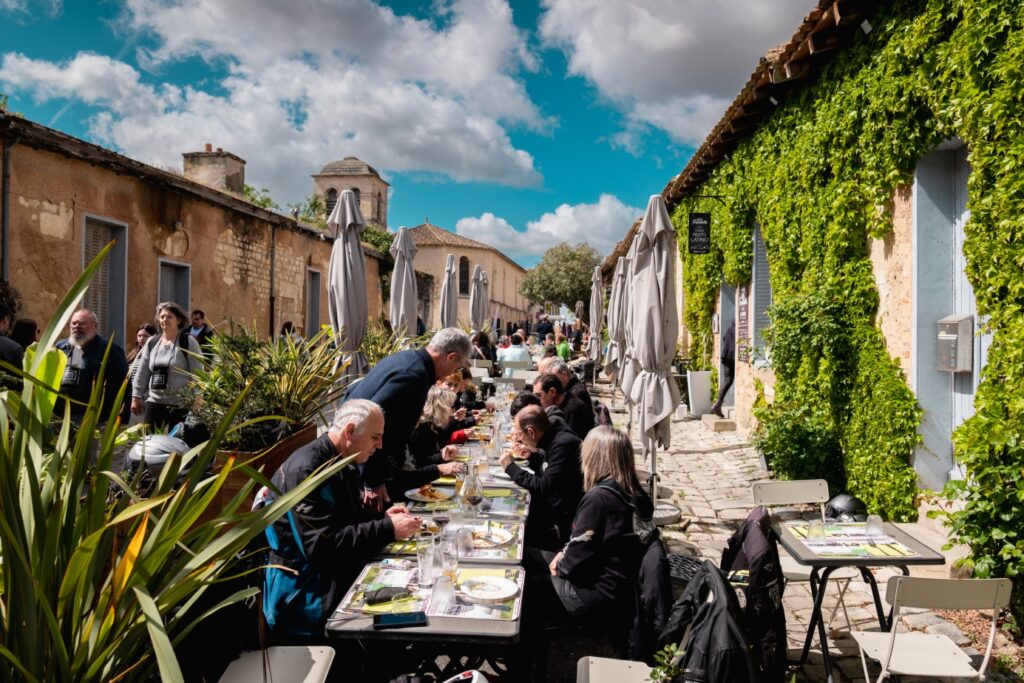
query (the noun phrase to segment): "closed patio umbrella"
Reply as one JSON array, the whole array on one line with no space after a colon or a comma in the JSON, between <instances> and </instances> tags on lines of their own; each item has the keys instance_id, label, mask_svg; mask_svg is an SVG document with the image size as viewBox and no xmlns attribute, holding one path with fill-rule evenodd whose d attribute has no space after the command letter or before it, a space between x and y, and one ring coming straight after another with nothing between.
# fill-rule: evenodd
<instances>
[{"instance_id":1,"label":"closed patio umbrella","mask_svg":"<svg viewBox=\"0 0 1024 683\"><path fill-rule=\"evenodd\" d=\"M453 254L448 253L442 282L440 308L440 322L441 328L454 327L457 323L458 307L455 258Z\"/></svg>"},{"instance_id":2,"label":"closed patio umbrella","mask_svg":"<svg viewBox=\"0 0 1024 683\"><path fill-rule=\"evenodd\" d=\"M596 378L597 368L602 356L602 332L604 313L603 309L604 301L604 287L601 267L596 265L592 277L592 289L590 299L590 333L588 349L588 357L594 364L592 373L592 383Z\"/></svg>"},{"instance_id":3,"label":"closed patio umbrella","mask_svg":"<svg viewBox=\"0 0 1024 683\"><path fill-rule=\"evenodd\" d=\"M582 320L584 315L584 309L585 303L581 300L577 300L574 307L574 315L576 319Z\"/></svg>"},{"instance_id":4,"label":"closed patio umbrella","mask_svg":"<svg viewBox=\"0 0 1024 683\"><path fill-rule=\"evenodd\" d=\"M389 315L393 330L401 338L415 333L416 327L418 294L413 262L417 249L407 227L402 227L399 231L389 250L394 260L394 267L391 281Z\"/></svg>"},{"instance_id":5,"label":"closed patio umbrella","mask_svg":"<svg viewBox=\"0 0 1024 683\"><path fill-rule=\"evenodd\" d=\"M652 496L656 502L656 449L669 447L671 415L680 402L678 389L671 375L671 365L678 335L678 313L675 307L675 256L676 242L675 233L661 195L652 195L635 239L636 253L631 269L633 289L631 299L635 308L632 317L632 346L639 369L630 388L631 401L638 406L638 430L645 457L650 454L652 480Z\"/></svg>"},{"instance_id":6,"label":"closed patio umbrella","mask_svg":"<svg viewBox=\"0 0 1024 683\"><path fill-rule=\"evenodd\" d=\"M623 290L625 285L627 262L626 257L619 257L616 263L613 279L607 317L607 323L609 338L609 343L604 365L604 372L613 382L616 387L624 346L625 302L623 298Z\"/></svg>"},{"instance_id":7,"label":"closed patio umbrella","mask_svg":"<svg viewBox=\"0 0 1024 683\"><path fill-rule=\"evenodd\" d=\"M639 367L636 361L637 356L634 347L634 317L637 311L633 269L639 241L635 236L627 254L624 269L625 277L622 290L623 314L623 341L619 364L618 385L627 401L630 400L631 387L639 371ZM632 422L632 410L629 417Z\"/></svg>"},{"instance_id":8,"label":"closed patio umbrella","mask_svg":"<svg viewBox=\"0 0 1024 683\"><path fill-rule=\"evenodd\" d=\"M351 190L345 190L341 194L328 220L328 228L334 232L334 242L329 267L329 313L332 326L341 339L340 345L343 359L350 361L346 375L350 378L364 375L369 366L359 350L364 338L368 317L364 254L359 236L366 227L355 196Z\"/></svg>"},{"instance_id":9,"label":"closed patio umbrella","mask_svg":"<svg viewBox=\"0 0 1024 683\"><path fill-rule=\"evenodd\" d=\"M481 331L487 322L488 310L486 276L479 264L474 267L473 275L471 279L470 298L469 302L470 310L470 324L473 331Z\"/></svg>"}]
</instances>

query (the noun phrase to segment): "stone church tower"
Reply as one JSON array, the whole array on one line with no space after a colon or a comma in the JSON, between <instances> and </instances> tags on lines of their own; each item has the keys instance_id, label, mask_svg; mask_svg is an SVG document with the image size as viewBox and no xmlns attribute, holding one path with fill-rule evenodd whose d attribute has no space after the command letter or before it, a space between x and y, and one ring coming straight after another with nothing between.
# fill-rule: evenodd
<instances>
[{"instance_id":1,"label":"stone church tower","mask_svg":"<svg viewBox=\"0 0 1024 683\"><path fill-rule=\"evenodd\" d=\"M319 173L312 176L314 180L314 195L323 199L329 216L341 192L350 188L356 194L362 214L367 223L383 228L387 227L388 182L384 181L375 169L356 157L345 157L344 159L330 162L323 167Z\"/></svg>"}]
</instances>

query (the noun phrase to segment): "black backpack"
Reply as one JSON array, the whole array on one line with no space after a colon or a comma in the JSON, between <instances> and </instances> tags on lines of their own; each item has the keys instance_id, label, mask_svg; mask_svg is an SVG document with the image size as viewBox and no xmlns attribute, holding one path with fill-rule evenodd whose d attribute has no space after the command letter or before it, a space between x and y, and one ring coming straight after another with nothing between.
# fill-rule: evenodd
<instances>
[{"instance_id":1,"label":"black backpack","mask_svg":"<svg viewBox=\"0 0 1024 683\"><path fill-rule=\"evenodd\" d=\"M734 585L742 585L745 597L744 620L748 640L752 646L754 661L763 683L782 683L785 678L787 654L786 621L782 602L784 583L775 537L770 525L769 513L763 506L753 510L745 521L729 540L722 558L721 567Z\"/></svg>"},{"instance_id":2,"label":"black backpack","mask_svg":"<svg viewBox=\"0 0 1024 683\"><path fill-rule=\"evenodd\" d=\"M679 644L679 651L674 662L682 668L682 673L673 679L672 683L756 683L758 679L743 626L743 615L734 590L724 575L712 561L706 559L681 596L674 604L667 624L661 635L658 645Z\"/></svg>"}]
</instances>

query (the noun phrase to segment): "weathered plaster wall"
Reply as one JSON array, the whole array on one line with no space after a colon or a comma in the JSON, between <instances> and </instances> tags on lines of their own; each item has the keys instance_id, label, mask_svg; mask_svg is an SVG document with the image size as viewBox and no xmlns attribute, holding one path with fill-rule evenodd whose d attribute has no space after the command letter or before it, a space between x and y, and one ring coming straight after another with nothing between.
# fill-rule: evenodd
<instances>
[{"instance_id":1,"label":"weathered plaster wall","mask_svg":"<svg viewBox=\"0 0 1024 683\"><path fill-rule=\"evenodd\" d=\"M260 331L269 329L270 251L271 223L200 198L187 195L137 176L130 176L49 151L39 150L20 144L11 153L11 280L24 296L24 316L46 321L83 268L83 237L86 215L127 225L127 325L129 334L141 323L152 319L158 295L158 258L167 258L191 265L191 302L180 302L203 310L214 325L229 317L255 324ZM275 231L276 254L276 328L283 320L305 321L307 267L321 271L320 321L328 321L327 271L332 243L312 234L278 227ZM377 259L367 258L367 287L372 317L382 310Z\"/></svg>"},{"instance_id":2,"label":"weathered plaster wall","mask_svg":"<svg viewBox=\"0 0 1024 683\"><path fill-rule=\"evenodd\" d=\"M895 190L893 198L893 230L882 239L869 238L869 254L879 295L879 306L876 321L884 336L889 353L899 361L904 371L910 375L913 371L912 357L914 312L913 303L913 207L912 186L908 184Z\"/></svg>"}]
</instances>

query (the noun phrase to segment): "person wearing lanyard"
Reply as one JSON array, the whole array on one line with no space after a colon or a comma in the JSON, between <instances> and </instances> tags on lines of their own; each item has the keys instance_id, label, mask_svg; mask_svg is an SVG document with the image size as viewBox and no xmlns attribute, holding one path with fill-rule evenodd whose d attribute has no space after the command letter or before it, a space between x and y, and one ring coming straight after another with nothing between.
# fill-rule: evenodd
<instances>
[{"instance_id":1,"label":"person wearing lanyard","mask_svg":"<svg viewBox=\"0 0 1024 683\"><path fill-rule=\"evenodd\" d=\"M73 314L70 323L70 336L56 344L56 348L66 354L67 362L60 386L60 395L69 399L71 420L77 425L83 419L95 381L103 379L103 402L100 412L99 423L106 422L119 390L128 372L128 366L123 348L98 335L98 319L91 310L81 309ZM64 413L64 398L60 398L55 408L55 415L60 416ZM110 349L104 374L100 379L100 370L109 345Z\"/></svg>"},{"instance_id":2,"label":"person wearing lanyard","mask_svg":"<svg viewBox=\"0 0 1024 683\"><path fill-rule=\"evenodd\" d=\"M143 415L143 422L153 426L160 425L172 427L185 419L188 409L181 405L180 393L189 383L189 373L200 367L204 362L201 348L195 337L182 330L188 319L184 309L172 302L164 302L157 306L157 321L161 334L152 337L142 350L133 385L132 413Z\"/></svg>"}]
</instances>

